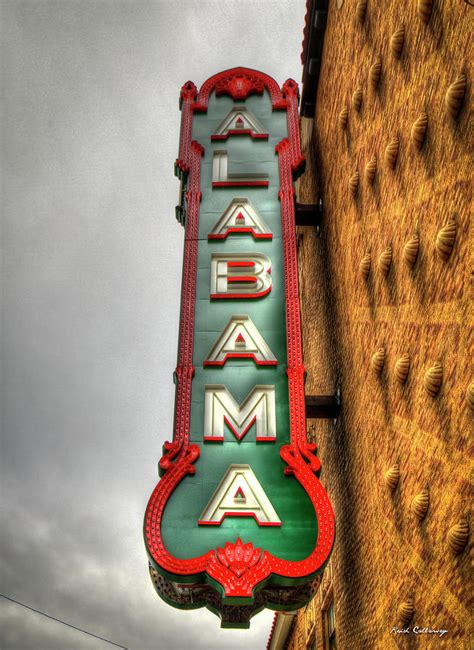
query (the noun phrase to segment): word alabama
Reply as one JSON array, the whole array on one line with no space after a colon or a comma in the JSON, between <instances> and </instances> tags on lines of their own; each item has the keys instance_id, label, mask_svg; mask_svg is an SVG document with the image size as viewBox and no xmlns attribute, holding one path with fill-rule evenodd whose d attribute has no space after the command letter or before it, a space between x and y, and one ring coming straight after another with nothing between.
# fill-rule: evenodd
<instances>
[{"instance_id":1,"label":"word alabama","mask_svg":"<svg viewBox=\"0 0 474 650\"><path fill-rule=\"evenodd\" d=\"M265 607L286 610L297 609L311 599L334 542L334 518L332 507L318 477L320 467L315 444L307 442L294 209L294 180L305 165L300 150L297 83L289 79L281 89L269 75L245 68L236 68L211 76L198 91L191 81L183 85L180 96L181 120L179 156L174 169L181 182L177 218L184 227L184 252L173 439L165 444L159 466L161 478L147 505L144 528L151 577L159 595L172 606L188 609L206 606L219 616L224 627L248 627L251 616Z\"/></svg>"}]
</instances>

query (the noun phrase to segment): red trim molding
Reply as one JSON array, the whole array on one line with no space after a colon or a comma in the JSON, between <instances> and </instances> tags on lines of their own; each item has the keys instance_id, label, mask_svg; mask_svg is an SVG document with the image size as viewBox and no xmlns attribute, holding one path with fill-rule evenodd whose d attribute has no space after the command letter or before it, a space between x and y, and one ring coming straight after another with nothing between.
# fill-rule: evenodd
<instances>
[{"instance_id":1,"label":"red trim molding","mask_svg":"<svg viewBox=\"0 0 474 650\"><path fill-rule=\"evenodd\" d=\"M210 300L235 299L249 299L256 300L261 298L265 296L271 292L272 287L271 286L261 292L257 293L236 293L214 294L210 294ZM241 277L236 277L231 281L238 282L252 282L256 280L256 278L251 276L247 277L239 276ZM230 280L229 276L227 279L228 283Z\"/></svg>"},{"instance_id":2,"label":"red trim molding","mask_svg":"<svg viewBox=\"0 0 474 650\"><path fill-rule=\"evenodd\" d=\"M243 187L269 187L269 181L257 180L252 181L250 180L243 181L216 181L212 182L212 188Z\"/></svg>"},{"instance_id":3,"label":"red trim molding","mask_svg":"<svg viewBox=\"0 0 474 650\"><path fill-rule=\"evenodd\" d=\"M267 239L271 240L273 236L272 233L256 233L252 227L229 227L225 233L220 234L208 234L208 240L225 240L229 234L234 234L239 235L250 234L256 239Z\"/></svg>"},{"instance_id":4,"label":"red trim molding","mask_svg":"<svg viewBox=\"0 0 474 650\"><path fill-rule=\"evenodd\" d=\"M254 268L255 266L255 262L248 260L244 261L231 261L227 262L227 268Z\"/></svg>"},{"instance_id":5,"label":"red trim molding","mask_svg":"<svg viewBox=\"0 0 474 650\"><path fill-rule=\"evenodd\" d=\"M254 139L261 139L268 140L270 134L266 133L256 133L249 129L233 129L228 131L224 134L217 134L211 135L211 141L223 141L227 140L231 136L249 136Z\"/></svg>"},{"instance_id":6,"label":"red trim molding","mask_svg":"<svg viewBox=\"0 0 474 650\"><path fill-rule=\"evenodd\" d=\"M253 353L227 353L223 361L210 361L206 360L203 362L203 366L224 366L224 365L228 359L252 359L259 366L277 366L278 361L268 360L262 361L257 359Z\"/></svg>"},{"instance_id":7,"label":"red trim molding","mask_svg":"<svg viewBox=\"0 0 474 650\"><path fill-rule=\"evenodd\" d=\"M258 525L264 527L280 527L282 522L263 522L258 519L255 513L251 512L229 511L224 514L219 521L207 521L199 520L197 524L202 525L220 526L222 523L225 517L229 516L236 517L247 517L254 518Z\"/></svg>"},{"instance_id":8,"label":"red trim molding","mask_svg":"<svg viewBox=\"0 0 474 650\"><path fill-rule=\"evenodd\" d=\"M270 632L266 647L266 650L270 650L270 648L272 640L276 625L279 614L277 610L274 615Z\"/></svg>"},{"instance_id":9,"label":"red trim molding","mask_svg":"<svg viewBox=\"0 0 474 650\"><path fill-rule=\"evenodd\" d=\"M235 100L245 100L250 94L262 94L265 89L269 92L272 103L273 110L285 110L287 107L287 103L280 88L275 80L268 75L256 70L242 67L237 67L218 73L207 80L200 89L197 100L193 105L193 111L206 112L209 99L211 93L214 89L217 96L225 95L229 95Z\"/></svg>"},{"instance_id":10,"label":"red trim molding","mask_svg":"<svg viewBox=\"0 0 474 650\"><path fill-rule=\"evenodd\" d=\"M178 177L183 173L187 174L190 170L191 149L192 127L192 122L193 118L192 111L192 105L197 95L197 89L193 82L189 81L181 87L180 100L180 107L182 115L181 120L179 150L178 159L176 160L175 167Z\"/></svg>"},{"instance_id":11,"label":"red trim molding","mask_svg":"<svg viewBox=\"0 0 474 650\"><path fill-rule=\"evenodd\" d=\"M227 426L231 431L233 434L239 441L243 439L243 437L247 434L251 427L255 424L256 420L256 416L254 416L242 433L243 434L239 434L237 430L233 427L232 423L229 420L225 414L224 416L224 421Z\"/></svg>"},{"instance_id":12,"label":"red trim molding","mask_svg":"<svg viewBox=\"0 0 474 650\"><path fill-rule=\"evenodd\" d=\"M285 98L288 104L287 116L288 138L290 149L290 165L293 176L295 179L304 169L305 160L301 150L300 134L298 109L299 95L298 85L293 79L288 79L283 85L282 90ZM280 173L280 193L282 189L281 185L282 179ZM276 152L279 153L277 147ZM292 211L294 212L294 206Z\"/></svg>"}]
</instances>

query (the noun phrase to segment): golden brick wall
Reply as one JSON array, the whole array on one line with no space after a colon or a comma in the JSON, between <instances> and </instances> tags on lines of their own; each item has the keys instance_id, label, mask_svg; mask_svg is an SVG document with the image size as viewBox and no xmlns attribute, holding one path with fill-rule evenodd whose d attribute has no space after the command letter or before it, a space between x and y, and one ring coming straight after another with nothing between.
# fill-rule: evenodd
<instances>
[{"instance_id":1,"label":"golden brick wall","mask_svg":"<svg viewBox=\"0 0 474 650\"><path fill-rule=\"evenodd\" d=\"M343 407L337 426L327 421L313 422L323 468L321 477L335 508L337 538L332 560L337 642L340 649L417 648L431 647L469 649L474 643L469 611L472 607L468 548L456 556L447 545L448 530L469 515L472 416L465 393L472 380L471 241L469 231L472 171L469 123L471 93L470 44L474 8L462 0L435 0L428 24L419 19L417 0L368 0L366 18L361 24L356 15L357 0L330 1L315 119L302 119L302 140L308 164L299 184L299 202L314 203L323 196L324 216L320 237L313 228L299 228L299 257L307 395L326 394L341 386ZM316 621L318 649L322 648L321 597L319 593L307 612L299 611L288 648L306 648L306 635L312 620ZM446 636L392 634L394 625L401 629L399 607L412 597L414 610L410 626L448 629ZM457 119L452 118L444 102L447 90L460 73L468 77L464 103ZM436 251L437 232L452 219L457 231L451 255L445 260ZM431 397L424 386L425 372L437 362L442 364L442 382L438 395ZM425 142L419 150L411 139L412 124L425 113L428 121ZM426 488L430 492L427 514L421 521L412 510L412 499ZM404 260L404 245L417 233L420 251L413 269ZM410 366L406 384L398 383L394 365L403 354L409 354ZM404 26L405 38L400 60L392 56L391 35ZM393 169L387 164L385 149L393 138L399 138L398 158ZM383 476L392 465L399 465L400 480L392 491ZM386 351L380 376L371 368L371 358L380 346ZM393 258L386 278L379 267L379 256L390 246ZM381 74L377 89L370 84L369 69L380 56ZM369 184L364 167L374 157L377 165L374 185ZM360 262L370 252L371 264L367 280L361 275ZM342 108L349 108L347 129L342 128L339 117ZM353 106L353 92L362 89L360 112ZM360 178L356 196L354 178L351 191L350 180L357 170Z\"/></svg>"}]
</instances>

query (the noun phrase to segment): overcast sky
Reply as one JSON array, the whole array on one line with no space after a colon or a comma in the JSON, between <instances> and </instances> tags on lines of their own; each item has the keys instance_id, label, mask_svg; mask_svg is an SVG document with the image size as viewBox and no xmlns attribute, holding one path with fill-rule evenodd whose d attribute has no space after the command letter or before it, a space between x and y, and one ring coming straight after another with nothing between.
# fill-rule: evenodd
<instances>
[{"instance_id":1,"label":"overcast sky","mask_svg":"<svg viewBox=\"0 0 474 650\"><path fill-rule=\"evenodd\" d=\"M2 547L1 592L132 649L264 649L274 613L264 612L253 619L250 631L221 631L218 619L206 610L182 612L162 603L149 580L142 528L145 506L156 481L162 442L172 436L174 388L172 378L176 358L183 231L173 217L179 186L173 175L179 132L178 96L181 85L190 78L199 86L213 73L239 64L263 70L282 84L290 76L300 80L300 56L305 0L197 1L45 0L2 2L3 80L2 179L3 251L2 360ZM0 599L1 650L103 649L111 646Z\"/></svg>"}]
</instances>

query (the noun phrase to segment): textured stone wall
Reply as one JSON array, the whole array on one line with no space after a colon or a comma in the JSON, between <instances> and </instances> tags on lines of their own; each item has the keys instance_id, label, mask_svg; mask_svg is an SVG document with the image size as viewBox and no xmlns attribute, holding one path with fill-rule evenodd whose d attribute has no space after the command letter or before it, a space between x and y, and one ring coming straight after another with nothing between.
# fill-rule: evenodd
<instances>
[{"instance_id":1,"label":"textured stone wall","mask_svg":"<svg viewBox=\"0 0 474 650\"><path fill-rule=\"evenodd\" d=\"M343 407L337 426L325 421L309 422L310 435L316 435L323 469L321 477L336 511L337 539L333 555L331 584L323 588L334 592L338 648L472 648L473 639L469 612L472 607L468 546L456 555L448 545L448 531L469 516L472 413L465 393L473 380L471 283L472 243L469 232L472 167L472 136L469 131L472 71L469 66L474 8L462 0L435 0L427 24L420 17L417 0L368 0L365 19L357 19L357 0L330 1L315 119L302 119L302 139L308 166L299 184L299 202L312 203L323 197L325 214L320 236L311 228L300 228L298 238L307 395L323 394L341 387ZM314 620L322 649L321 606L325 596L321 591L306 611L299 612L289 643L290 649L306 648L306 634ZM395 635L390 632L411 610L411 598L414 612L409 625L449 630L441 639L426 635ZM444 101L449 87L463 73L467 80L464 101L455 119ZM439 362L443 374L438 393L433 398L425 388L425 374ZM413 267L407 263L404 252L407 241L419 237L419 251ZM384 473L398 465L399 483L391 490ZM404 27L403 49L398 59L393 34ZM377 375L372 357L379 348L384 350L383 366ZM391 167L386 149L397 138L398 154ZM450 222L443 249L437 250L437 233ZM366 279L361 270L361 260L371 258ZM431 371L431 388L434 393L439 372ZM345 107L348 111L346 129L340 114ZM449 238L454 230L456 236L450 253ZM422 0L426 18L430 2ZM390 473L395 484L397 468Z\"/></svg>"}]
</instances>

